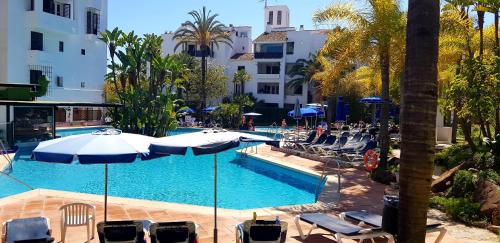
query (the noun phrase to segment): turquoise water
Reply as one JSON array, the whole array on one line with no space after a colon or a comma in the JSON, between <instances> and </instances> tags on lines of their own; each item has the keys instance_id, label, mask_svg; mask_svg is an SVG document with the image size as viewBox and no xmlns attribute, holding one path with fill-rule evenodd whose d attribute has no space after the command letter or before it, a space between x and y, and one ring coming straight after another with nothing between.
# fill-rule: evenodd
<instances>
[{"instance_id":1,"label":"turquoise water","mask_svg":"<svg viewBox=\"0 0 500 243\"><path fill-rule=\"evenodd\" d=\"M190 150L186 156L171 156L148 161L139 160L131 164L119 164L109 165L109 195L114 196L170 202L207 206L213 206L213 155L194 156ZM241 158L234 149L217 154L218 164L218 203L220 207L232 209L244 209L314 203L315 198L315 190L319 181L316 177L278 166L259 160L251 158ZM103 165L83 165L75 163L69 165L38 162L30 160L31 149L22 149L17 153L11 175L36 188L41 188L95 194L103 194ZM26 191L24 187L3 176L0 176L0 198ZM176 133L192 132L193 130L179 129Z\"/></svg>"}]
</instances>

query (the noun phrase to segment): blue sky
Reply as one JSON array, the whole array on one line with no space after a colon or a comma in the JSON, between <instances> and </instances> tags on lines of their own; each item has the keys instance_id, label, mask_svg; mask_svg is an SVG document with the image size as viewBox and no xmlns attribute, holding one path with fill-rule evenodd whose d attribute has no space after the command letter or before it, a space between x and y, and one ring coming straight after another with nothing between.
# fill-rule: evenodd
<instances>
[{"instance_id":1,"label":"blue sky","mask_svg":"<svg viewBox=\"0 0 500 243\"><path fill-rule=\"evenodd\" d=\"M205 6L214 12L219 14L219 20L226 25L247 25L252 26L254 39L264 31L264 15L263 11L264 3L258 0L108 0L108 28L111 29L117 27L127 32L134 30L138 34L153 33L160 34L166 31L175 31L180 24L185 21L190 19L187 13L192 10L198 10ZM307 30L315 28L312 21L312 14L317 10L325 7L334 2L340 2L332 0L268 0L268 5L286 4L290 9L291 26L298 27L303 24ZM491 25L492 19L491 14L487 14L486 23ZM407 0L401 0L405 12ZM351 0L359 4L363 2L359 0Z\"/></svg>"}]
</instances>

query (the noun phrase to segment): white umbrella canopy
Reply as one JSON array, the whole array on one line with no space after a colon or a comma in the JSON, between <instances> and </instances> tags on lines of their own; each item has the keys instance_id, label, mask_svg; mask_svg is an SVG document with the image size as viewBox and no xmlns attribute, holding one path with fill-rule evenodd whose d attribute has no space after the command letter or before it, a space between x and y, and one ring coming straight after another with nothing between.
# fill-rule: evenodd
<instances>
[{"instance_id":1,"label":"white umbrella canopy","mask_svg":"<svg viewBox=\"0 0 500 243\"><path fill-rule=\"evenodd\" d=\"M160 156L167 156L172 154L185 155L188 149L191 148L194 155L214 154L214 242L217 242L217 159L216 154L229 149L238 147L241 142L264 142L275 147L279 147L279 140L274 140L268 137L245 133L237 132L233 132L222 130L203 130L205 131L178 135L156 139L150 146L150 157L153 158Z\"/></svg>"},{"instance_id":2,"label":"white umbrella canopy","mask_svg":"<svg viewBox=\"0 0 500 243\"><path fill-rule=\"evenodd\" d=\"M108 163L132 163L139 157L145 158L149 152L149 147L151 143L155 138L136 134L123 133L119 130L113 129L105 129L94 132L90 134L74 135L51 140L42 142L32 151L32 159L43 162L60 163L69 164L76 160L83 164L105 164L105 223L107 220L107 187Z\"/></svg>"},{"instance_id":3,"label":"white umbrella canopy","mask_svg":"<svg viewBox=\"0 0 500 243\"><path fill-rule=\"evenodd\" d=\"M254 112L248 112L250 113L245 113L242 115L249 116L261 116L262 114Z\"/></svg>"}]
</instances>

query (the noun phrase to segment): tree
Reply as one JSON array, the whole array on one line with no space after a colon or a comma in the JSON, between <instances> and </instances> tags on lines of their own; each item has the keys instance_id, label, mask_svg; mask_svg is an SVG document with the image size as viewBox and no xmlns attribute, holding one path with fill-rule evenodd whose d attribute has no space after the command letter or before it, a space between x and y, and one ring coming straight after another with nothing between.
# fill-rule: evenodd
<instances>
[{"instance_id":1,"label":"tree","mask_svg":"<svg viewBox=\"0 0 500 243\"><path fill-rule=\"evenodd\" d=\"M191 72L189 78L190 82L189 87L189 96L191 100L201 101L204 94L209 102L210 101L216 100L227 95L227 85L228 77L224 73L224 66L213 63L209 63L206 70L205 82L203 82L203 77L201 68L197 68Z\"/></svg>"},{"instance_id":2,"label":"tree","mask_svg":"<svg viewBox=\"0 0 500 243\"><path fill-rule=\"evenodd\" d=\"M329 83L345 74L346 71L355 64L372 62L380 70L381 84L381 96L384 101L382 105L380 120L381 125L379 137L381 152L380 158L381 162L379 167L385 168L389 149L389 136L388 132L389 110L389 105L390 101L389 96L391 73L391 52L403 49L398 45L404 38L404 27L405 19L404 14L400 9L397 0L367 0L367 7L364 9L354 9L351 4L333 4L326 8L315 13L313 18L316 23L336 22L347 25L346 30L336 30L337 34L342 32L343 36L336 36L333 34L329 34L329 39L319 55L329 55L332 57L330 61L334 61L333 65L330 65L330 70L324 69L331 74L329 79L322 79L323 83ZM343 49L331 44L340 40L344 43ZM397 59L402 61L402 57Z\"/></svg>"},{"instance_id":3,"label":"tree","mask_svg":"<svg viewBox=\"0 0 500 243\"><path fill-rule=\"evenodd\" d=\"M233 90L234 96L243 95L244 95L245 91L245 83L251 80L252 78L243 68L242 70L238 70L234 75L233 80L233 86L234 84ZM239 86L239 90L238 88Z\"/></svg>"},{"instance_id":4,"label":"tree","mask_svg":"<svg viewBox=\"0 0 500 243\"><path fill-rule=\"evenodd\" d=\"M201 55L201 84L203 88L201 91L201 107L205 107L207 102L206 81L206 76L207 62L206 58L214 46L218 48L221 43L232 46L232 41L229 34L225 29L225 26L217 20L218 14L211 14L211 11L207 11L205 6L201 11L192 11L188 13L193 19L193 21L186 21L181 28L174 33L173 39L177 41L177 43L174 49L176 50L179 46L189 44L195 44L200 47Z\"/></svg>"},{"instance_id":5,"label":"tree","mask_svg":"<svg viewBox=\"0 0 500 243\"><path fill-rule=\"evenodd\" d=\"M103 32L100 39L107 43L112 54L112 63L109 67L112 73L106 75L107 81L104 90L108 102L120 102L123 106L111 110L111 115L113 119L113 125L127 132L159 137L165 136L168 131L176 128L175 100L170 92L164 92L170 81L166 77L166 73L173 73L167 69L172 67L164 63L170 59L161 57L161 46L162 40L160 36L154 34L150 34L139 37L132 32L124 33L116 28L112 31ZM113 58L117 57L118 62Z\"/></svg>"},{"instance_id":6,"label":"tree","mask_svg":"<svg viewBox=\"0 0 500 243\"><path fill-rule=\"evenodd\" d=\"M427 214L432 177L434 152L437 102L437 68L438 54L439 20L440 10L439 1L431 0L409 0L406 45L405 77L401 85L402 101L401 126L401 149L400 182L399 229L398 241L408 243L425 242Z\"/></svg>"},{"instance_id":7,"label":"tree","mask_svg":"<svg viewBox=\"0 0 500 243\"><path fill-rule=\"evenodd\" d=\"M314 90L318 86L317 81L314 80L313 77L316 73L320 72L322 68L321 64L317 58L317 54L309 53L309 59L298 59L293 65L289 71L288 69L287 75L292 78L286 85L291 88L299 87L305 85L310 85ZM313 102L320 102L322 99L319 93L313 90L312 95L313 93Z\"/></svg>"}]
</instances>

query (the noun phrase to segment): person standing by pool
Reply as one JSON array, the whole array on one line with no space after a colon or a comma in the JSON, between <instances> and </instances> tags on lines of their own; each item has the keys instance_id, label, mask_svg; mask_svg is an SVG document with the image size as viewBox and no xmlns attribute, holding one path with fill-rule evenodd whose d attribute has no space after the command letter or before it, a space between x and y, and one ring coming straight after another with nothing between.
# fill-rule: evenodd
<instances>
[{"instance_id":1,"label":"person standing by pool","mask_svg":"<svg viewBox=\"0 0 500 243\"><path fill-rule=\"evenodd\" d=\"M253 118L250 118L249 122L248 123L248 130L253 131L255 131L255 128Z\"/></svg>"}]
</instances>

